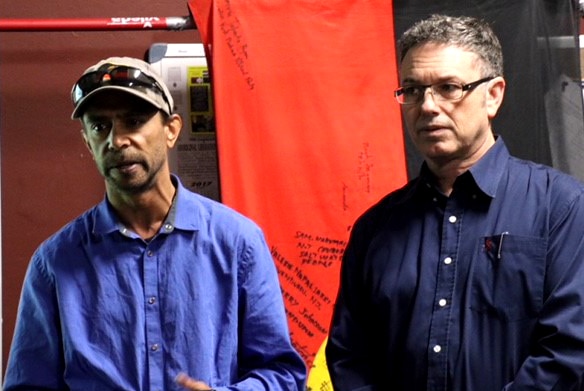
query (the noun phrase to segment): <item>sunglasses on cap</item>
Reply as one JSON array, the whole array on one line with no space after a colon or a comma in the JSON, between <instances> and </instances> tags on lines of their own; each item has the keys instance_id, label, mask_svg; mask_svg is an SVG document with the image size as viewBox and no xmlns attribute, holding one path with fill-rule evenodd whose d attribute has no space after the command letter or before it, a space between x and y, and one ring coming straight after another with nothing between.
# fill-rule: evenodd
<instances>
[{"instance_id":1,"label":"sunglasses on cap","mask_svg":"<svg viewBox=\"0 0 584 391\"><path fill-rule=\"evenodd\" d=\"M128 66L107 64L99 69L88 73L82 76L75 85L72 91L72 99L75 106L84 98L92 92L101 87L106 86L121 86L133 88L144 88L155 89L159 95L163 98L167 105L172 107L166 96L163 89L157 81L146 74L140 69Z\"/></svg>"}]
</instances>

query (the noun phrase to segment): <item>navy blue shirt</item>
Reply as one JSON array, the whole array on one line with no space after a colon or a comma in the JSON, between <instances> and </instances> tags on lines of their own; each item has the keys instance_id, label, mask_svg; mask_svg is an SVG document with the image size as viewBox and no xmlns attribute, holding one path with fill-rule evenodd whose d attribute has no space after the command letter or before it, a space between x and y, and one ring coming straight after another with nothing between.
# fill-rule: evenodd
<instances>
[{"instance_id":1,"label":"navy blue shirt","mask_svg":"<svg viewBox=\"0 0 584 391\"><path fill-rule=\"evenodd\" d=\"M174 178L177 193L168 217L155 237L147 242L121 224L109 203L105 200L73 221L41 245L32 257L23 287L16 328L6 372L4 390L141 391L163 391L184 390L173 382L177 374L183 372L220 390L304 390L305 364L291 344L276 268L261 231L253 222L223 205L190 192Z\"/></svg>"},{"instance_id":2,"label":"navy blue shirt","mask_svg":"<svg viewBox=\"0 0 584 391\"><path fill-rule=\"evenodd\" d=\"M451 195L447 197L438 191L433 177L424 164L420 176L383 199L360 217L354 226L343 260L340 286L326 351L328 365L335 390L384 391L411 391L584 390L581 384L584 373L584 187L578 181L553 169L511 157L500 136L495 144L477 164L456 179Z\"/></svg>"}]
</instances>

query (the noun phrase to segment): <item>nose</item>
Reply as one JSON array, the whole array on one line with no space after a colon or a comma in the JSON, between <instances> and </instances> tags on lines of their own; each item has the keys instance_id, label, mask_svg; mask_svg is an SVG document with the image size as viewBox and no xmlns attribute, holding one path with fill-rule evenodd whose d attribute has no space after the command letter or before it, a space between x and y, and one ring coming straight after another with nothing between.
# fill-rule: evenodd
<instances>
[{"instance_id":1,"label":"nose","mask_svg":"<svg viewBox=\"0 0 584 391\"><path fill-rule=\"evenodd\" d=\"M429 111L436 111L438 107L436 103L436 99L434 93L435 95L433 88L429 85L424 91L420 101L420 106L422 110Z\"/></svg>"},{"instance_id":2,"label":"nose","mask_svg":"<svg viewBox=\"0 0 584 391\"><path fill-rule=\"evenodd\" d=\"M118 123L117 121L113 121L111 128L108 135L107 141L108 149L113 150L119 150L129 145L129 141L124 128L122 124Z\"/></svg>"}]
</instances>

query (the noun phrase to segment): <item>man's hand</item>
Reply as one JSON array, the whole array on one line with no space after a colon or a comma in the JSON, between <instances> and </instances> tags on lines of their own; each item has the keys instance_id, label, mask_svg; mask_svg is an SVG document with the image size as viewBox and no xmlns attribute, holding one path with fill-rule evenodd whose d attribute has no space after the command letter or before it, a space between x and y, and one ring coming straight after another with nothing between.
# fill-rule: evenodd
<instances>
[{"instance_id":1,"label":"man's hand","mask_svg":"<svg viewBox=\"0 0 584 391\"><path fill-rule=\"evenodd\" d=\"M205 383L201 381L196 380L183 373L179 373L175 379L176 383L185 388L191 391L212 391L212 389Z\"/></svg>"}]
</instances>

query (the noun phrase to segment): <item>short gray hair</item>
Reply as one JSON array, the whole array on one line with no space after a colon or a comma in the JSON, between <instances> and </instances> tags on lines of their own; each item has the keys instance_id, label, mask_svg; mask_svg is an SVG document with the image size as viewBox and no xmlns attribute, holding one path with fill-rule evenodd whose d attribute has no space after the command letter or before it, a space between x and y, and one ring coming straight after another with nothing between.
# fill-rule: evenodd
<instances>
[{"instance_id":1,"label":"short gray hair","mask_svg":"<svg viewBox=\"0 0 584 391\"><path fill-rule=\"evenodd\" d=\"M463 16L458 17L434 14L428 18L417 22L406 31L398 41L398 48L400 55L400 64L410 49L420 44L427 43L435 43L456 46L476 54L482 61L481 68L484 76L503 76L503 58L501 44L489 24L482 20L473 17Z\"/></svg>"}]
</instances>

